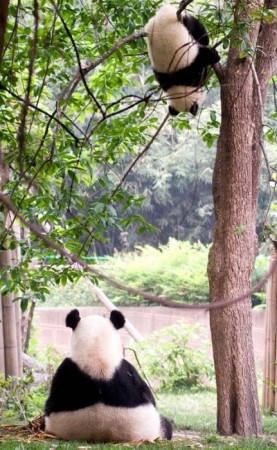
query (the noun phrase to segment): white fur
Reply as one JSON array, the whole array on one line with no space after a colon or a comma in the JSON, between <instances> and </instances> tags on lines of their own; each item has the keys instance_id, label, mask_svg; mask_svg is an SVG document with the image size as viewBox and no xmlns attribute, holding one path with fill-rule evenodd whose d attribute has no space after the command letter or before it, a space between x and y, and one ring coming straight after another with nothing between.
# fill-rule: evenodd
<instances>
[{"instance_id":1,"label":"white fur","mask_svg":"<svg viewBox=\"0 0 277 450\"><path fill-rule=\"evenodd\" d=\"M151 18L145 27L145 32L148 34L147 39L147 45L152 67L157 71L166 73L174 72L179 69L184 68L191 64L194 60L198 52L198 48L197 44L182 23L177 20L177 9L170 5L166 5L159 9L155 16Z\"/></svg>"},{"instance_id":2,"label":"white fur","mask_svg":"<svg viewBox=\"0 0 277 450\"><path fill-rule=\"evenodd\" d=\"M95 379L111 379L116 369L120 364L123 357L123 349L119 333L114 327L110 320L100 316L92 315L81 319L72 335L71 350L71 358L79 367L83 371Z\"/></svg>"},{"instance_id":3,"label":"white fur","mask_svg":"<svg viewBox=\"0 0 277 450\"><path fill-rule=\"evenodd\" d=\"M94 442L127 442L143 440L153 440L159 437L165 438L161 425L161 418L153 405L149 404L133 408L113 407L99 403L94 405L74 411L53 413L46 417L46 432L67 440L84 440Z\"/></svg>"},{"instance_id":4,"label":"white fur","mask_svg":"<svg viewBox=\"0 0 277 450\"><path fill-rule=\"evenodd\" d=\"M168 100L170 105L171 106L178 111L181 112L189 111L193 103L196 102L200 107L205 100L206 94L206 89L202 87L197 88L197 87L178 86L174 86L167 90L165 96L163 96L163 99Z\"/></svg>"}]
</instances>

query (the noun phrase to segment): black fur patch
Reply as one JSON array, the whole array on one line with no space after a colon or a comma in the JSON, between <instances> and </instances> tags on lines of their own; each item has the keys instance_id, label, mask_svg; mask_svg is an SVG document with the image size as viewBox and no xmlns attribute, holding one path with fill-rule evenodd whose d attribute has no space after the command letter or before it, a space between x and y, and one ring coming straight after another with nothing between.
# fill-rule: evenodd
<instances>
[{"instance_id":1,"label":"black fur patch","mask_svg":"<svg viewBox=\"0 0 277 450\"><path fill-rule=\"evenodd\" d=\"M194 116L196 116L198 111L198 104L195 102L194 102L191 107L190 109L190 113Z\"/></svg>"},{"instance_id":2,"label":"black fur patch","mask_svg":"<svg viewBox=\"0 0 277 450\"><path fill-rule=\"evenodd\" d=\"M172 424L167 418L161 415L161 427L164 432L164 436L162 436L168 440L171 440L172 438L172 433L173 429Z\"/></svg>"},{"instance_id":3,"label":"black fur patch","mask_svg":"<svg viewBox=\"0 0 277 450\"><path fill-rule=\"evenodd\" d=\"M73 309L75 310L71 310L66 317L65 323L67 327L69 327L73 329L71 330L75 330L80 320L81 320L79 312L77 309Z\"/></svg>"},{"instance_id":4,"label":"black fur patch","mask_svg":"<svg viewBox=\"0 0 277 450\"><path fill-rule=\"evenodd\" d=\"M168 111L169 109L169 114L172 116L177 116L179 113L179 111L178 111L170 105L169 104Z\"/></svg>"},{"instance_id":5,"label":"black fur patch","mask_svg":"<svg viewBox=\"0 0 277 450\"><path fill-rule=\"evenodd\" d=\"M207 66L218 62L220 58L216 50L204 47L200 47L197 56L192 63L188 66L184 68L180 69L175 72L168 72L166 73L157 71L154 67L154 74L162 89L166 91L170 88L174 86L183 86L198 87L203 86L207 76Z\"/></svg>"},{"instance_id":6,"label":"black fur patch","mask_svg":"<svg viewBox=\"0 0 277 450\"><path fill-rule=\"evenodd\" d=\"M45 407L45 414L48 415L53 412L71 411L90 406L100 402L108 406L133 408L142 405L152 403L155 407L155 401L153 395L148 386L142 379L134 367L127 361L123 359L111 380L106 381L102 380L93 379L88 375L81 371L77 364L73 362L70 358L66 358L59 367L54 375L49 395Z\"/></svg>"},{"instance_id":7,"label":"black fur patch","mask_svg":"<svg viewBox=\"0 0 277 450\"><path fill-rule=\"evenodd\" d=\"M186 14L182 16L182 22L189 32L194 39L196 41L202 45L208 46L209 42L209 39L208 34L204 26L198 19L193 16L189 14Z\"/></svg>"},{"instance_id":8,"label":"black fur patch","mask_svg":"<svg viewBox=\"0 0 277 450\"><path fill-rule=\"evenodd\" d=\"M116 310L112 310L110 316L110 321L111 321L113 325L117 330L123 328L125 323L125 319L123 315L120 311Z\"/></svg>"}]
</instances>

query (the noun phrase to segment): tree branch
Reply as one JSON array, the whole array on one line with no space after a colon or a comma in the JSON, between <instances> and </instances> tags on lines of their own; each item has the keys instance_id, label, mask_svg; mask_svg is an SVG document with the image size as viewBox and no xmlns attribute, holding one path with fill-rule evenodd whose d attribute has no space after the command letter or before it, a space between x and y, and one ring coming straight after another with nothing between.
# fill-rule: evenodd
<instances>
[{"instance_id":1,"label":"tree branch","mask_svg":"<svg viewBox=\"0 0 277 450\"><path fill-rule=\"evenodd\" d=\"M52 119L57 123L75 140L76 144L79 142L79 138L74 135L74 134L65 124L55 117L57 111L55 108L55 111L51 114L37 106L30 102L28 102L28 106L37 111L45 115L51 119ZM13 97L17 99L19 101L24 103L26 101L13 92L0 82L0 89L1 89L7 92Z\"/></svg>"},{"instance_id":2,"label":"tree branch","mask_svg":"<svg viewBox=\"0 0 277 450\"><path fill-rule=\"evenodd\" d=\"M146 36L147 35L145 31L141 30L130 35L120 40L112 47L106 52L98 58L93 62L89 63L84 67L82 67L82 71L83 75L86 75L93 70L99 65L109 58L112 54L119 50L124 45L135 40ZM82 79L82 75L79 69L73 76L72 80L68 84L59 95L58 98L59 101L65 98L68 100L71 96L75 90Z\"/></svg>"},{"instance_id":3,"label":"tree branch","mask_svg":"<svg viewBox=\"0 0 277 450\"><path fill-rule=\"evenodd\" d=\"M133 168L138 161L147 151L155 140L167 121L169 117L169 113L167 113L167 114L162 122L154 134L151 139L145 147L137 156L128 168L120 181L117 186L114 190L111 195L111 199L122 185Z\"/></svg>"},{"instance_id":4,"label":"tree branch","mask_svg":"<svg viewBox=\"0 0 277 450\"><path fill-rule=\"evenodd\" d=\"M134 288L126 286L87 264L84 260L75 254L70 252L64 247L51 239L43 227L37 225L27 220L18 210L9 197L0 192L0 200L21 222L24 225L39 238L47 247L57 251L62 256L66 258L71 263L76 264L93 275L108 282L117 288L125 291L131 294L140 296L149 301L169 307L181 309L196 309L213 310L228 306L248 298L255 292L261 289L269 278L275 271L277 268L277 258L273 261L270 269L264 278L259 281L254 287L238 297L224 300L208 304L183 304L175 302L164 296L159 296Z\"/></svg>"}]
</instances>

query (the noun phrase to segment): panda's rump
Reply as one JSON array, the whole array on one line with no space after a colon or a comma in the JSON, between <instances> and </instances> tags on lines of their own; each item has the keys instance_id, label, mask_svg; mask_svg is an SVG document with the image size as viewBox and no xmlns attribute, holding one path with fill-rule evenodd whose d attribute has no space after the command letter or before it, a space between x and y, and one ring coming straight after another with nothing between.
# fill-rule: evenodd
<instances>
[{"instance_id":1,"label":"panda's rump","mask_svg":"<svg viewBox=\"0 0 277 450\"><path fill-rule=\"evenodd\" d=\"M144 28L147 34L147 42L148 50L151 61L152 67L159 72L173 72L189 65L197 57L198 51L198 46L185 26L177 20L176 9L168 5L160 9L155 17L151 18Z\"/></svg>"},{"instance_id":2,"label":"panda's rump","mask_svg":"<svg viewBox=\"0 0 277 450\"><path fill-rule=\"evenodd\" d=\"M46 417L46 431L58 437L68 440L84 440L94 442L128 442L142 440L153 440L159 437L166 437L161 418L154 406L151 403L133 408L116 407L108 406L102 403L100 403L74 411L53 413Z\"/></svg>"}]
</instances>

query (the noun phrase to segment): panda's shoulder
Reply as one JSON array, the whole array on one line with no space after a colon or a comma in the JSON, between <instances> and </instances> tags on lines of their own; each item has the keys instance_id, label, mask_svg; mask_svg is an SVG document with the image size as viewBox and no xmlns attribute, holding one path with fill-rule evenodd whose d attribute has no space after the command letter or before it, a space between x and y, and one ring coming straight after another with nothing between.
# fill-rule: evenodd
<instances>
[{"instance_id":1,"label":"panda's shoulder","mask_svg":"<svg viewBox=\"0 0 277 450\"><path fill-rule=\"evenodd\" d=\"M151 403L155 406L155 400L151 391L149 387L146 383L142 378L135 367L131 363L124 359L122 359L121 363L114 376L113 381L114 386L120 386L124 385L124 390L129 391L130 395L137 397L138 404L147 403Z\"/></svg>"}]
</instances>

